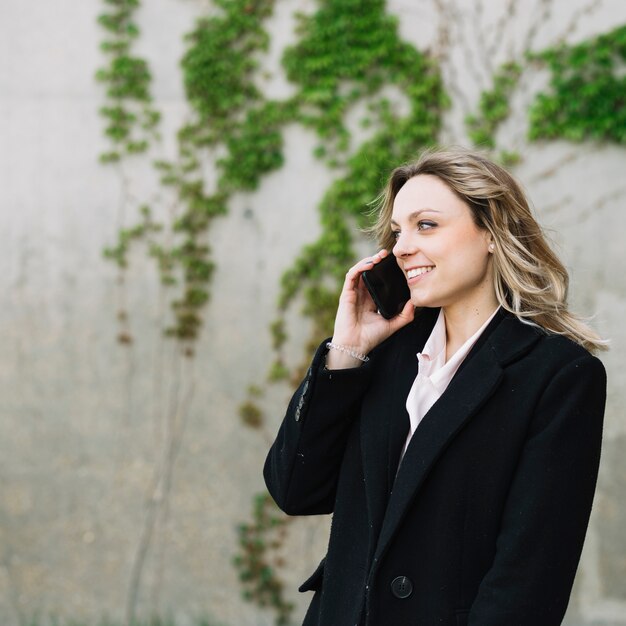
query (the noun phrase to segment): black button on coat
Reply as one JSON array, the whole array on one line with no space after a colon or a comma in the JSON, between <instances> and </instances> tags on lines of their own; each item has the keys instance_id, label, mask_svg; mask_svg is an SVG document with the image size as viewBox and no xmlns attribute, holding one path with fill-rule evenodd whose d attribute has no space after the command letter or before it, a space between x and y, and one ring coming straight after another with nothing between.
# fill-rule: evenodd
<instances>
[{"instance_id":1,"label":"black button on coat","mask_svg":"<svg viewBox=\"0 0 626 626\"><path fill-rule=\"evenodd\" d=\"M412 593L413 588L412 583L407 577L403 576L399 576L392 581L391 586L392 593L396 598L403 599L408 598Z\"/></svg>"},{"instance_id":2,"label":"black button on coat","mask_svg":"<svg viewBox=\"0 0 626 626\"><path fill-rule=\"evenodd\" d=\"M327 555L300 590L315 592L304 622L305 626L416 626L558 626L565 613L589 518L598 470L607 379L602 363L574 342L527 325L501 310L493 318L442 395L422 420L398 469L400 451L408 433L409 419L404 405L417 370L416 353L423 348L437 317L438 309L422 309L412 322L373 351L369 362L356 369L325 371L325 344L318 349L306 379L294 395L265 464L264 475L270 493L285 512L293 515L334 514Z\"/></svg>"}]
</instances>

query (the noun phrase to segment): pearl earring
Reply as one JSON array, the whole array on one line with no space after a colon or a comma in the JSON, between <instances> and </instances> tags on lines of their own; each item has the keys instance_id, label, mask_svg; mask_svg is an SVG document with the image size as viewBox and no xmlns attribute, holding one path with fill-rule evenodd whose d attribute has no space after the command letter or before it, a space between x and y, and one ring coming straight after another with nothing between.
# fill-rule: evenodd
<instances>
[{"instance_id":1,"label":"pearl earring","mask_svg":"<svg viewBox=\"0 0 626 626\"><path fill-rule=\"evenodd\" d=\"M489 252L493 252L495 250L495 246L494 243L490 243L488 248L489 250Z\"/></svg>"}]
</instances>

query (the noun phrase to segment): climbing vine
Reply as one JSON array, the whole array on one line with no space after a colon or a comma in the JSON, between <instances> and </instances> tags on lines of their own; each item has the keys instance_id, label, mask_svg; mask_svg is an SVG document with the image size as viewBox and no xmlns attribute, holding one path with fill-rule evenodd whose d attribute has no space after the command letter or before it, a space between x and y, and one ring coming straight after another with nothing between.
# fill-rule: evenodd
<instances>
[{"instance_id":1,"label":"climbing vine","mask_svg":"<svg viewBox=\"0 0 626 626\"><path fill-rule=\"evenodd\" d=\"M539 66L547 65L551 73L549 90L536 95L529 109L529 140L564 138L573 141L593 140L626 143L626 77L623 72L626 55L626 25L613 30L574 46L564 44L536 53L528 51L520 62L509 61L500 66L494 75L492 89L481 92L477 113L466 116L465 122L469 137L474 145L492 150L496 148L495 134L499 126L510 114L510 98L529 62ZM518 153L502 151L496 157L509 166L520 160Z\"/></svg>"},{"instance_id":2,"label":"climbing vine","mask_svg":"<svg viewBox=\"0 0 626 626\"><path fill-rule=\"evenodd\" d=\"M549 92L539 94L530 109L530 139L547 139L562 138L574 141L590 140L626 143L626 76L623 71L626 60L626 24L604 34L574 46L562 45L530 56L531 60L546 63L552 73Z\"/></svg>"},{"instance_id":3,"label":"climbing vine","mask_svg":"<svg viewBox=\"0 0 626 626\"><path fill-rule=\"evenodd\" d=\"M522 71L521 65L513 61L503 64L493 76L493 86L491 90L483 91L479 99L478 112L467 116L465 122L469 138L475 146L492 150L496 148L496 140L495 135L500 124L510 116L510 96L517 85ZM507 165L511 165L519 160L519 155L511 152L501 152L499 156L501 161Z\"/></svg>"},{"instance_id":4,"label":"climbing vine","mask_svg":"<svg viewBox=\"0 0 626 626\"><path fill-rule=\"evenodd\" d=\"M171 188L176 200L176 217L171 224L154 221L149 205L142 206L139 223L119 230L117 244L105 250L105 255L123 268L128 267L128 255L131 243L146 241L149 253L155 260L163 285L178 288L171 300L173 320L163 331L182 342L188 355L193 355L193 342L198 336L202 323L202 311L210 299L209 285L215 269L207 236L214 219L227 213L229 199L234 191L255 189L264 174L283 165L282 137L277 131L278 126L291 118L290 104L266 102L254 84L253 77L257 67L254 55L267 49L268 38L262 26L263 20L271 15L275 0L218 0L214 3L222 10L220 15L198 19L194 28L186 37L188 46L181 63L186 95L191 109L189 119L178 132L178 157L173 160L158 159L155 163L163 188ZM215 188L208 189L201 170L207 162L212 163L220 173ZM138 7L137 0L104 0L111 3L124 4L123 21L119 18L114 23L127 24L132 16L131 8ZM173 244L165 246L151 234L169 230ZM107 161L119 160L119 153L105 157ZM221 159L213 158L220 149L226 153ZM138 29L125 26L135 38Z\"/></svg>"},{"instance_id":5,"label":"climbing vine","mask_svg":"<svg viewBox=\"0 0 626 626\"><path fill-rule=\"evenodd\" d=\"M229 196L236 190L256 188L261 176L282 164L282 141L274 130L278 107L265 102L254 84L253 76L257 66L253 55L268 48L268 37L263 28L263 20L272 14L274 0L219 0L216 4L222 11L221 15L198 19L194 29L186 38L189 45L181 63L186 95L192 111L191 120L179 130L179 162L159 161L156 166L162 171L161 182L175 191L182 210L173 227L181 242L171 250L158 250L160 257L169 258L181 271L182 295L173 301L175 322L165 332L185 342L197 339L201 324L201 312L209 300L209 286L214 270L206 235L214 219L227 213ZM202 164L220 147L226 149L226 156L213 163L220 174L214 189L207 189L202 174Z\"/></svg>"},{"instance_id":6,"label":"climbing vine","mask_svg":"<svg viewBox=\"0 0 626 626\"><path fill-rule=\"evenodd\" d=\"M262 607L271 607L276 611L276 626L284 626L290 623L290 617L294 608L293 603L285 601L283 595L284 586L276 571L284 565L283 559L275 554L276 550L281 547L285 538L287 524L290 518L285 517L277 508L269 494L264 493L255 495L253 501L252 521L241 524L238 528L238 538L240 551L234 558L235 567L239 570L240 579L245 586L243 597L247 600L255 603Z\"/></svg>"},{"instance_id":7,"label":"climbing vine","mask_svg":"<svg viewBox=\"0 0 626 626\"><path fill-rule=\"evenodd\" d=\"M161 116L153 104L153 99L150 91L152 78L147 61L134 53L133 47L140 33L136 20L136 13L140 6L139 0L102 0L107 10L98 16L98 22L107 35L99 46L107 61L106 65L97 70L96 79L105 89L105 103L99 111L105 122L104 132L109 141L109 148L100 154L100 162L117 165L123 192L120 207L120 217L124 215L131 202L127 189L127 181L122 167L124 159L147 152L151 144L159 139L158 128ZM119 230L116 244L103 250L105 257L115 262L119 268L118 285L121 291L125 281L124 273L128 266L128 254L133 243L144 240L151 240L163 227L153 220L151 207L143 202L138 208L139 222L132 226L122 225ZM119 325L118 340L121 344L130 345L133 339L129 330L128 315L124 305L120 303L118 314Z\"/></svg>"},{"instance_id":8,"label":"climbing vine","mask_svg":"<svg viewBox=\"0 0 626 626\"><path fill-rule=\"evenodd\" d=\"M100 109L100 114L106 121L105 133L111 143L110 150L101 154L100 158L102 162L118 162L124 154L133 154L145 152L151 139L156 138L156 127L160 119L160 113L151 105L152 99L149 89L151 81L151 75L146 61L132 54L132 45L140 33L134 19L134 15L139 6L139 0L103 0L109 7L109 11L100 15L98 21L107 32L108 37L101 45L101 49L108 58L108 64L97 71L96 77L106 88L107 104Z\"/></svg>"},{"instance_id":9,"label":"climbing vine","mask_svg":"<svg viewBox=\"0 0 626 626\"><path fill-rule=\"evenodd\" d=\"M255 189L264 174L281 166L283 162L281 126L294 118L293 102L267 102L253 83L258 66L254 55L266 50L269 40L262 23L272 12L275 0L216 0L215 5L222 11L217 15L197 20L193 30L186 37L187 49L181 63L186 96L190 107L189 117L178 133L178 154L175 160L160 159L154 162L163 187L171 189L175 199L175 217L171 223L157 222L149 205L141 205L137 224L120 228L117 244L105 250L105 256L115 262L122 271L128 267L131 245L143 242L156 263L164 286L177 289L172 301L173 323L164 328L165 334L179 341L186 356L192 356L202 323L201 314L210 297L209 286L214 270L207 238L213 219L227 213L229 199L234 191ZM132 99L149 102L148 88L150 77L146 62L129 56L130 42L139 32L132 21L133 11L139 7L138 1L104 0L118 8L117 13L104 15L99 21L107 28L115 25L119 42L106 41L103 50L117 54L108 73L100 70L97 79L117 84L117 91L107 91L117 98L117 111L124 113L115 132L108 127L104 131L118 143L130 137L138 117L131 114L121 105ZM262 605L270 604L276 612L279 623L285 623L292 608L282 597L282 585L270 570L256 567L260 555L254 553L255 542L243 541L250 559L241 559L242 580L251 581L245 594ZM120 161L125 154L144 152L148 146L146 141L106 154L101 160L105 162ZM128 615L132 621L143 557L135 563ZM156 508L150 506L139 551L144 554L155 522ZM208 188L203 175L203 166L214 165L219 174L214 188ZM242 417L248 426L258 425L260 417L253 406L242 410ZM262 510L256 507L257 515L250 532L266 532ZM182 425L178 417L172 426L175 445ZM156 235L167 231L173 244L166 245ZM131 343L130 333L124 332L119 335L121 343ZM121 93L118 86L124 78L128 80L127 90ZM102 110L106 118L111 119L111 110ZM151 118L156 125L158 118L155 112Z\"/></svg>"}]
</instances>

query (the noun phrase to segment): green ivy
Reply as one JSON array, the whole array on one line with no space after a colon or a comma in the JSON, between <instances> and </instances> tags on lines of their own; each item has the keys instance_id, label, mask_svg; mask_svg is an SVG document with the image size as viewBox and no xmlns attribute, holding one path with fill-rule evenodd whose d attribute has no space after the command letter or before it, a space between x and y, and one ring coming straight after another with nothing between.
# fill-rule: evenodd
<instances>
[{"instance_id":1,"label":"green ivy","mask_svg":"<svg viewBox=\"0 0 626 626\"><path fill-rule=\"evenodd\" d=\"M121 229L118 234L118 241L116 247L105 248L104 255L115 262L122 269L128 268L128 253L130 245L133 241L142 239L152 233L160 232L163 226L152 219L151 210L147 204L140 207L140 213L142 217L142 221L134 227Z\"/></svg>"},{"instance_id":2,"label":"green ivy","mask_svg":"<svg viewBox=\"0 0 626 626\"><path fill-rule=\"evenodd\" d=\"M302 106L300 120L316 129L321 139L343 152L349 148L349 134L344 124L345 114L351 105L364 97L374 95L385 85L397 85L410 100L413 108L418 102L421 107L430 99L437 110L442 106L440 84L433 84L433 74L424 57L412 47L399 39L397 31L397 19L386 13L384 0L325 0L320 2L320 9L310 17L300 17L299 32L301 39L296 45L285 50L283 62L288 78L302 88L296 98ZM320 146L320 152L327 152L328 145Z\"/></svg>"},{"instance_id":3,"label":"green ivy","mask_svg":"<svg viewBox=\"0 0 626 626\"><path fill-rule=\"evenodd\" d=\"M499 67L493 78L493 87L490 91L482 91L479 102L478 113L474 115L468 115L465 120L470 140L477 146L494 149L496 145L495 136L498 126L510 115L510 108L509 103L511 95L517 84L523 68L516 62L508 62Z\"/></svg>"},{"instance_id":4,"label":"green ivy","mask_svg":"<svg viewBox=\"0 0 626 626\"><path fill-rule=\"evenodd\" d=\"M295 114L293 103L266 102L260 107L250 110L241 124L234 128L226 140L229 155L217 162L222 172L220 183L221 188L228 191L243 190L247 191L256 189L263 174L281 168L284 162L282 127L288 122L294 120Z\"/></svg>"},{"instance_id":5,"label":"green ivy","mask_svg":"<svg viewBox=\"0 0 626 626\"><path fill-rule=\"evenodd\" d=\"M150 140L157 137L156 129L161 115L151 106L152 98L150 94L151 75L146 61L132 55L132 44L139 34L139 29L133 20L135 11L140 7L139 0L104 0L110 11L98 16L98 22L107 32L107 39L101 43L101 49L109 59L107 66L99 69L96 74L96 79L106 87L107 104L100 109L100 113L106 120L105 134L112 144L112 149L100 155L101 162L118 162L124 154L135 154L147 151Z\"/></svg>"},{"instance_id":6,"label":"green ivy","mask_svg":"<svg viewBox=\"0 0 626 626\"><path fill-rule=\"evenodd\" d=\"M549 92L539 94L530 109L530 126L529 135L532 140L562 138L573 141L593 140L626 143L626 76L622 73L626 59L626 24L609 32L574 46L562 45L531 56L530 58L547 64L552 73Z\"/></svg>"},{"instance_id":7,"label":"green ivy","mask_svg":"<svg viewBox=\"0 0 626 626\"><path fill-rule=\"evenodd\" d=\"M199 124L209 123L208 131L223 130L231 127L238 113L247 109L249 103L263 98L251 79L257 67L256 53L267 49L270 40L261 22L273 13L274 0L214 0L215 6L222 10L219 16L198 19L194 30L185 37L190 45L182 61L185 88L188 100L197 113ZM211 142L219 142L219 134L209 134Z\"/></svg>"},{"instance_id":8,"label":"green ivy","mask_svg":"<svg viewBox=\"0 0 626 626\"><path fill-rule=\"evenodd\" d=\"M193 118L178 131L178 158L174 161L155 161L163 186L173 189L179 209L177 218L171 225L146 223L145 217L139 224L120 230L117 245L104 253L125 269L130 243L142 240L147 241L150 254L154 257L164 285L178 288L178 295L172 297L173 323L164 330L167 335L187 344L186 354L193 355L192 342L198 337L202 324L202 311L210 300L209 286L215 269L207 235L214 218L227 214L229 197L236 191L256 189L263 174L280 167L284 160L280 125L293 118L293 107L288 103L265 102L254 83L257 66L254 55L265 50L269 41L262 22L271 15L275 0L219 0L214 3L222 11L217 15L197 20L193 29L186 37L188 46L181 63L186 94ZM221 147L226 155L217 162L219 178L215 189L207 190L200 164ZM113 24L121 32L128 32L132 11L139 3L115 0L114 4L123 5L117 13L103 20L106 25ZM161 230L169 229L174 235L175 244L166 248L149 234ZM147 99L147 83L141 80L134 85L134 97ZM128 46L113 46L113 42L105 42L105 49L128 55ZM129 135L125 128L117 126L115 132L121 137ZM106 160L118 160L121 154L107 156ZM139 30L133 25L130 31L135 38Z\"/></svg>"},{"instance_id":9,"label":"green ivy","mask_svg":"<svg viewBox=\"0 0 626 626\"><path fill-rule=\"evenodd\" d=\"M258 66L254 56L266 50L269 40L262 22L272 14L275 0L215 0L220 14L196 20L194 28L186 37L188 46L181 63L186 94L193 117L178 131L178 159L174 162L163 160L155 162L162 185L173 190L177 199L179 217L167 226L177 242L172 246L162 246L153 235L167 228L165 224L155 223L147 206L142 209L140 223L119 232L117 245L105 250L105 256L115 261L122 270L128 266L128 254L131 243L144 240L157 264L164 285L179 288L179 296L172 299L174 323L164 331L185 345L185 354L191 355L202 324L202 312L210 299L209 286L214 270L208 236L214 218L226 214L231 193L256 189L263 175L282 166L284 160L281 128L296 117L295 102L267 102L253 83ZM241 573L250 581L246 597L275 611L278 624L286 624L293 607L283 597L283 586L270 567L257 567L261 554L255 551L268 529L266 516L267 502L257 499L255 523L247 531L258 535L253 542L242 540ZM121 55L125 71L118 74L137 79L132 92L128 86L123 97L148 100L147 89L149 78L146 65L134 59L132 65L126 58L130 46L105 41L104 50ZM138 3L122 3L124 11L100 20L136 37L138 33L136 26L129 27L132 10ZM200 164L219 150L226 153L216 164L219 176L215 189L207 190ZM262 423L262 414L256 405L256 394L251 387L251 400L240 408L240 417L247 426L258 429ZM119 112L118 129L106 133L121 140L130 136L124 126L136 120L124 110ZM119 160L121 153L115 153L102 160ZM112 76L99 74L99 79L112 81ZM130 343L131 337L124 332L124 343ZM123 94L113 91L118 100Z\"/></svg>"},{"instance_id":10,"label":"green ivy","mask_svg":"<svg viewBox=\"0 0 626 626\"><path fill-rule=\"evenodd\" d=\"M253 500L252 522L239 525L238 532L239 551L232 561L239 573L239 577L244 587L243 595L246 600L254 602L261 607L272 607L277 613L276 626L284 626L289 624L294 605L283 599L284 586L275 571L284 564L280 557L272 556L273 551L282 545L285 537L285 527L290 521L279 511L269 493L256 494Z\"/></svg>"}]
</instances>

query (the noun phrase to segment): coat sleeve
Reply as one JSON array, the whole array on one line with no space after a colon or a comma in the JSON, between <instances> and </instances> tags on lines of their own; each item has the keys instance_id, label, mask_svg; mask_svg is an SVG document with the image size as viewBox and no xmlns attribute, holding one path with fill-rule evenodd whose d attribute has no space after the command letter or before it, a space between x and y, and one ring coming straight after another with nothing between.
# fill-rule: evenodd
<instances>
[{"instance_id":1,"label":"coat sleeve","mask_svg":"<svg viewBox=\"0 0 626 626\"><path fill-rule=\"evenodd\" d=\"M566 610L582 548L590 514L599 465L603 418L606 395L606 374L601 361L590 355L585 355L565 366L551 380L538 403L505 505L493 564L481 583L467 621L470 626L560 626Z\"/></svg>"},{"instance_id":2,"label":"coat sleeve","mask_svg":"<svg viewBox=\"0 0 626 626\"><path fill-rule=\"evenodd\" d=\"M362 398L367 388L372 373L372 360L357 368L341 370L326 370L324 366L326 350L324 342L318 349L306 376L292 397L276 438L267 456L264 468L264 478L269 491L279 507L286 513L292 515L308 515L329 513L333 511L338 476L349 432L359 412Z\"/></svg>"}]
</instances>

